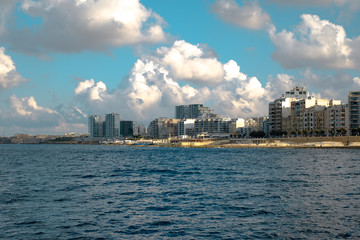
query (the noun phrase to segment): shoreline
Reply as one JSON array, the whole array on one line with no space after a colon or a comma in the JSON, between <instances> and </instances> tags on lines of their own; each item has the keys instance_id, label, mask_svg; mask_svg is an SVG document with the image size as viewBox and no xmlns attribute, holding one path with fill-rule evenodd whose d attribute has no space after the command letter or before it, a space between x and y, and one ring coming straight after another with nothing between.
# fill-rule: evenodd
<instances>
[{"instance_id":1,"label":"shoreline","mask_svg":"<svg viewBox=\"0 0 360 240\"><path fill-rule=\"evenodd\" d=\"M99 141L92 139L72 139L68 141L47 141L34 143L33 142L2 143L5 144L62 144L69 145L67 144L86 145L115 145L120 146L143 147L171 147L194 148L285 148L291 149L300 148L317 148L321 149L334 148L343 148L360 149L360 136L346 136L342 137L338 136L339 137L306 137L284 138L269 138L235 139L185 139L181 140L177 138L156 140L157 139L137 140L129 140L107 143L102 143Z\"/></svg>"}]
</instances>

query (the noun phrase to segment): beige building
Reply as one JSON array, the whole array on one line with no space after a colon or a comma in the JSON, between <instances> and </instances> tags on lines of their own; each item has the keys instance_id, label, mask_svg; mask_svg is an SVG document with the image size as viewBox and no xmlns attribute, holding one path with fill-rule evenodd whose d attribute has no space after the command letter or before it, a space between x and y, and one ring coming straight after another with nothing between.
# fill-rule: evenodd
<instances>
[{"instance_id":1,"label":"beige building","mask_svg":"<svg viewBox=\"0 0 360 240\"><path fill-rule=\"evenodd\" d=\"M348 135L349 127L349 122L348 118L349 114L349 108L347 104L339 104L341 105L337 105L329 106L326 110L326 127L325 131L327 136L342 135Z\"/></svg>"},{"instance_id":2,"label":"beige building","mask_svg":"<svg viewBox=\"0 0 360 240\"><path fill-rule=\"evenodd\" d=\"M321 119L317 120L315 119L315 112L320 111L324 111L326 107L332 106L334 104L339 104L342 102L337 100L317 99L312 96L305 99L298 100L291 103L291 133L299 135L307 135L315 133L315 121L318 125L322 121ZM320 117L323 115L321 113L317 113L316 115ZM317 130L320 131L320 126L317 126Z\"/></svg>"},{"instance_id":3,"label":"beige building","mask_svg":"<svg viewBox=\"0 0 360 240\"><path fill-rule=\"evenodd\" d=\"M178 132L178 127L177 125L180 120L178 119L170 119L162 117L161 118L157 118L152 121L149 125L148 130L148 132L151 138L157 138L161 139L173 137L177 136Z\"/></svg>"},{"instance_id":4,"label":"beige building","mask_svg":"<svg viewBox=\"0 0 360 240\"><path fill-rule=\"evenodd\" d=\"M272 135L281 135L285 133L286 129L292 129L289 126L289 117L291 114L291 103L298 100L305 99L309 97L309 93L305 88L301 87L296 87L291 90L284 93L281 98L275 100L269 104L269 111L268 128L268 132ZM285 121L283 124L283 119Z\"/></svg>"}]
</instances>

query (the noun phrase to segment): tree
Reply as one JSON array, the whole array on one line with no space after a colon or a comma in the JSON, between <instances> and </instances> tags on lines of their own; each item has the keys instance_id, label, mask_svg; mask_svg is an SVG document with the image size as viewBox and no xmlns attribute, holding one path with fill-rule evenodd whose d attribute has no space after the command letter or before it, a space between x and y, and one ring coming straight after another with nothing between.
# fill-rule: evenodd
<instances>
[{"instance_id":1,"label":"tree","mask_svg":"<svg viewBox=\"0 0 360 240\"><path fill-rule=\"evenodd\" d=\"M310 131L309 130L310 136L314 136L315 131L316 130L312 129Z\"/></svg>"},{"instance_id":2,"label":"tree","mask_svg":"<svg viewBox=\"0 0 360 240\"><path fill-rule=\"evenodd\" d=\"M254 131L250 133L250 137L255 138L264 138L266 134L265 132L261 131Z\"/></svg>"},{"instance_id":3,"label":"tree","mask_svg":"<svg viewBox=\"0 0 360 240\"><path fill-rule=\"evenodd\" d=\"M345 128L341 128L341 133L342 135L346 135L347 131L347 129Z\"/></svg>"},{"instance_id":4,"label":"tree","mask_svg":"<svg viewBox=\"0 0 360 240\"><path fill-rule=\"evenodd\" d=\"M308 132L307 128L306 130L305 128L303 131L302 129L302 134L305 136L307 136Z\"/></svg>"}]
</instances>

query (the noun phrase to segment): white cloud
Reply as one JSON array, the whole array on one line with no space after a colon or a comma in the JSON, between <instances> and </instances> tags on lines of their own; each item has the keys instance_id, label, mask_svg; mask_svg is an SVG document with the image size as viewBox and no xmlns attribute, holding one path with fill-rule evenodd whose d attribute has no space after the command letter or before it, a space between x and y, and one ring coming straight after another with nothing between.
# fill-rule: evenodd
<instances>
[{"instance_id":1,"label":"white cloud","mask_svg":"<svg viewBox=\"0 0 360 240\"><path fill-rule=\"evenodd\" d=\"M195 80L190 77L180 82L175 80L174 66L163 59L171 54L175 55L180 59L187 59L191 57L197 58L202 56L203 52L203 48L184 42L178 42L181 46L185 45L186 48L176 54L173 54L173 49L178 50L178 47L161 48L156 51L154 56L145 55L135 63L130 73L124 88L118 88L112 91L107 90L101 93L102 102L91 98L91 89L99 83L91 80L85 80L79 84L75 93L75 98L82 112L94 114L102 114L108 112L119 112L122 119L130 119L142 122L148 122L157 117L161 116L174 117L174 108L176 105L196 103L203 103L213 108L215 112L225 116L236 117L260 116L267 114L268 104L273 94L281 94L277 88L276 84L263 87L259 80L255 77L249 77L245 74L240 72L240 68L236 62L232 60L224 64L220 64L223 72L222 77L215 86L209 87L213 82L212 75L202 78L203 83L210 83L206 86L202 85L195 86L189 85Z\"/></svg>"},{"instance_id":2,"label":"white cloud","mask_svg":"<svg viewBox=\"0 0 360 240\"><path fill-rule=\"evenodd\" d=\"M273 58L286 68L294 68L311 67L325 69L360 69L360 55L358 46L360 46L360 37L353 39L346 38L346 33L343 27L339 25L336 25L326 20L322 20L316 15L305 14L301 16L302 22L293 32L284 30L278 33L277 34L274 27L269 30L270 37L275 46L275 50L273 54Z\"/></svg>"},{"instance_id":3,"label":"white cloud","mask_svg":"<svg viewBox=\"0 0 360 240\"><path fill-rule=\"evenodd\" d=\"M354 77L353 80L354 83L359 87L360 87L360 78L358 77Z\"/></svg>"},{"instance_id":4,"label":"white cloud","mask_svg":"<svg viewBox=\"0 0 360 240\"><path fill-rule=\"evenodd\" d=\"M240 72L240 67L234 60L230 60L228 63L224 64L223 69L224 67L225 75L224 79L228 81L230 81L234 79L245 80L247 79L246 75Z\"/></svg>"},{"instance_id":5,"label":"white cloud","mask_svg":"<svg viewBox=\"0 0 360 240\"><path fill-rule=\"evenodd\" d=\"M33 96L20 98L15 95L10 96L8 101L9 105L9 109L3 109L0 113L0 121L3 128L7 128L6 135L18 133L43 134L62 134L75 131L81 133L87 133L87 122L86 120L87 116L78 108L69 106L67 107L59 106L55 108L44 107L39 105Z\"/></svg>"},{"instance_id":6,"label":"white cloud","mask_svg":"<svg viewBox=\"0 0 360 240\"><path fill-rule=\"evenodd\" d=\"M102 101L103 100L101 96L102 93L106 91L106 85L102 82L101 81L95 84L95 82L92 78L91 80L86 80L82 82L79 83L75 90L75 94L79 94L87 92L89 92L89 96L90 100L98 100Z\"/></svg>"},{"instance_id":7,"label":"white cloud","mask_svg":"<svg viewBox=\"0 0 360 240\"><path fill-rule=\"evenodd\" d=\"M287 74L277 74L276 77L274 77L270 75L267 83L266 88L269 92L269 96L274 99L279 98L281 95L283 93L290 90L292 88L296 86L294 77Z\"/></svg>"},{"instance_id":8,"label":"white cloud","mask_svg":"<svg viewBox=\"0 0 360 240\"><path fill-rule=\"evenodd\" d=\"M11 57L5 54L5 49L4 47L0 47L0 89L6 89L11 88L17 86L22 83L28 81L22 77L21 76L16 70L15 64L11 58Z\"/></svg>"},{"instance_id":9,"label":"white cloud","mask_svg":"<svg viewBox=\"0 0 360 240\"><path fill-rule=\"evenodd\" d=\"M258 30L259 29L265 29L269 23L271 25L271 20L270 15L262 10L257 1L246 1L244 6L239 6L235 0L216 0L211 6L211 10L218 16L223 20L232 24L245 28Z\"/></svg>"},{"instance_id":10,"label":"white cloud","mask_svg":"<svg viewBox=\"0 0 360 240\"><path fill-rule=\"evenodd\" d=\"M349 74L345 72L339 71L334 74L318 73L314 72L310 69L306 69L302 74L302 77L298 80L301 84L314 92L319 96L330 99L337 99L346 101L349 91L353 91L360 88L354 81L354 78Z\"/></svg>"},{"instance_id":11,"label":"white cloud","mask_svg":"<svg viewBox=\"0 0 360 240\"><path fill-rule=\"evenodd\" d=\"M43 107L38 105L33 96L20 98L12 94L9 99L10 106L10 110L5 114L1 117L4 124L11 127L16 126L21 126L25 129L30 128L35 128L39 129L57 126L59 122L59 114L54 110L50 108Z\"/></svg>"},{"instance_id":12,"label":"white cloud","mask_svg":"<svg viewBox=\"0 0 360 240\"><path fill-rule=\"evenodd\" d=\"M75 91L75 99L84 106L81 107L88 113L93 113L120 112L123 119L131 119L141 121L149 121L157 116L162 116L171 112L170 118L172 117L175 105L187 102L193 102L204 101L207 99L210 92L208 88L195 88L188 85L181 86L169 76L169 72L165 67L150 59L138 60L134 65L127 80L127 87L124 89L119 88L112 91L105 90L101 93L102 101L98 101L91 97L91 89L101 82L90 84L93 87L84 88L84 91ZM82 85L89 85L89 80L86 80L78 84L78 88Z\"/></svg>"},{"instance_id":13,"label":"white cloud","mask_svg":"<svg viewBox=\"0 0 360 240\"><path fill-rule=\"evenodd\" d=\"M13 109L14 109L16 114L18 115L32 117L37 116L35 115L39 113L50 114L58 114L53 110L49 108L45 108L37 105L37 103L34 98L33 96L21 98L22 99L17 98L14 94L10 98L10 104L12 108Z\"/></svg>"},{"instance_id":14,"label":"white cloud","mask_svg":"<svg viewBox=\"0 0 360 240\"><path fill-rule=\"evenodd\" d=\"M161 62L161 64L165 66L169 66L169 70L172 76L176 79L189 81L195 83L215 84L221 82L223 78L224 72L222 65L216 58L212 53L203 48L198 45L196 46L181 40L175 42L170 48L164 47L159 48L156 52L159 59L155 60Z\"/></svg>"},{"instance_id":15,"label":"white cloud","mask_svg":"<svg viewBox=\"0 0 360 240\"><path fill-rule=\"evenodd\" d=\"M42 0L38 1L30 0L25 0L21 5L21 9L28 15L36 18L40 18L41 22L36 28L30 29L26 27L21 28L13 27L2 33L0 37L10 45L19 50L29 53L37 53L47 50L58 52L77 52L88 50L101 51L113 47L143 43L156 43L166 40L166 35L163 31L163 27L164 22L160 16L150 10L145 8L138 0L103 0L99 1L95 0Z\"/></svg>"}]
</instances>

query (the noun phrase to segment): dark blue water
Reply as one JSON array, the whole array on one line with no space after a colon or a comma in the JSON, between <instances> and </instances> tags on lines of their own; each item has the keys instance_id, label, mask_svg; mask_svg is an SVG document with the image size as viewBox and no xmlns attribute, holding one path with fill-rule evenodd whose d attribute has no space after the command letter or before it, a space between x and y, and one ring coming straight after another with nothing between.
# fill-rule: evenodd
<instances>
[{"instance_id":1,"label":"dark blue water","mask_svg":"<svg viewBox=\"0 0 360 240\"><path fill-rule=\"evenodd\" d=\"M0 239L360 239L360 150L352 149L198 149L168 148L137 148L116 146L46 145L0 145Z\"/></svg>"}]
</instances>

